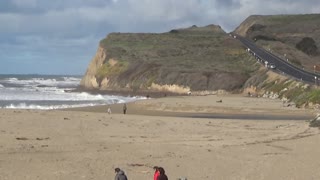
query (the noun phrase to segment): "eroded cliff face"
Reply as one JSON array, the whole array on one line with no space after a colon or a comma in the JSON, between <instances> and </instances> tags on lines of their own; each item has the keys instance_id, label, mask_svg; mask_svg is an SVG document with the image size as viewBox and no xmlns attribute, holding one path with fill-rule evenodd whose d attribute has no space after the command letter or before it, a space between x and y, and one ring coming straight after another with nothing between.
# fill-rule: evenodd
<instances>
[{"instance_id":1,"label":"eroded cliff face","mask_svg":"<svg viewBox=\"0 0 320 180\"><path fill-rule=\"evenodd\" d=\"M254 59L245 53L241 43L229 36L222 30L220 26L211 25L204 27L199 27L193 26L189 28L173 30L167 33L156 34L138 33L112 33L102 40L95 56L92 60L84 77L81 82L81 87L88 89L122 91L146 91L169 92L185 94L191 91L213 92L219 90L233 91L241 88L244 83L257 68Z\"/></svg>"},{"instance_id":2,"label":"eroded cliff face","mask_svg":"<svg viewBox=\"0 0 320 180\"><path fill-rule=\"evenodd\" d=\"M99 89L100 87L98 82L97 81L96 75L98 70L105 62L107 57L105 49L99 46L97 51L94 57L91 61L89 65L85 74L80 83L80 86L87 89Z\"/></svg>"}]
</instances>

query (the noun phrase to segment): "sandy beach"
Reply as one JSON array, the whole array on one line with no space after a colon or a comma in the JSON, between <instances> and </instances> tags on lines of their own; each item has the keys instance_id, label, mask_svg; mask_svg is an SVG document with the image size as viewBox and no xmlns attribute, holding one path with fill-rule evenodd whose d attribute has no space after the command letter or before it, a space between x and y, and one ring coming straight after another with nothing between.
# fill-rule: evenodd
<instances>
[{"instance_id":1,"label":"sandy beach","mask_svg":"<svg viewBox=\"0 0 320 180\"><path fill-rule=\"evenodd\" d=\"M320 179L320 163L318 159L320 150L320 128L310 128L307 121L315 115L316 111L296 108L283 103L279 100L260 98L245 97L241 95L214 95L210 96L181 96L142 100L127 104L128 114L122 114L122 104L110 106L113 114L107 114L107 106L44 111L38 110L16 110L0 109L0 180L91 180L113 179L115 175L114 168L119 167L124 170L130 180L153 180L153 166L163 166L170 180L175 180L181 177L186 177L190 180L271 180L298 180L305 179L312 180ZM220 118L214 117L218 114Z\"/></svg>"}]
</instances>

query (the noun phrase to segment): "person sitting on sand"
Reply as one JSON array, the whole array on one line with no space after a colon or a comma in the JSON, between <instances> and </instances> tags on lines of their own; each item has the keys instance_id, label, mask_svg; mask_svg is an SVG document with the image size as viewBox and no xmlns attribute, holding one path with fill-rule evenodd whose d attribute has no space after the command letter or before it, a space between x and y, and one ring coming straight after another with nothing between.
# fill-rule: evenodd
<instances>
[{"instance_id":1,"label":"person sitting on sand","mask_svg":"<svg viewBox=\"0 0 320 180\"><path fill-rule=\"evenodd\" d=\"M157 179L158 180L168 180L168 178L166 174L165 175L165 170L161 167L158 168L160 174Z\"/></svg>"},{"instance_id":2,"label":"person sitting on sand","mask_svg":"<svg viewBox=\"0 0 320 180\"><path fill-rule=\"evenodd\" d=\"M155 170L154 175L154 180L158 180L158 178L160 174L159 170L158 169L159 167L158 166L154 166L153 169Z\"/></svg>"},{"instance_id":3,"label":"person sitting on sand","mask_svg":"<svg viewBox=\"0 0 320 180\"><path fill-rule=\"evenodd\" d=\"M126 175L125 175L124 171L123 171L119 168L115 168L115 173L117 173L115 177L115 180L128 180Z\"/></svg>"}]
</instances>

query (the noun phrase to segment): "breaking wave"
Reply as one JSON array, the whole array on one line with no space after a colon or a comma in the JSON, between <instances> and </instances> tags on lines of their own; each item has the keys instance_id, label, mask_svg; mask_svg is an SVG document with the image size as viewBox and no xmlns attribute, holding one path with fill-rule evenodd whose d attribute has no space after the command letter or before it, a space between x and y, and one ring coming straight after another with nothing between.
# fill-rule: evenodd
<instances>
[{"instance_id":1,"label":"breaking wave","mask_svg":"<svg viewBox=\"0 0 320 180\"><path fill-rule=\"evenodd\" d=\"M92 94L85 92L71 92L79 86L81 78L74 76L67 76L33 75L0 75L0 108L21 109L56 109L78 107L112 104L134 101L142 97L128 97L96 94Z\"/></svg>"}]
</instances>

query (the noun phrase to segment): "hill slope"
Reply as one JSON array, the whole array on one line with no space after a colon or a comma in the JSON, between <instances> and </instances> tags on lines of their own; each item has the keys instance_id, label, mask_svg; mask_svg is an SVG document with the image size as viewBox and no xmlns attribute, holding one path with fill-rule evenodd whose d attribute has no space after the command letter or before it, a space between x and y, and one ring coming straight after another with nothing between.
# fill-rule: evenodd
<instances>
[{"instance_id":1,"label":"hill slope","mask_svg":"<svg viewBox=\"0 0 320 180\"><path fill-rule=\"evenodd\" d=\"M199 27L193 26L186 29L178 29L165 33L156 34L152 33L112 33L100 42L98 50L96 55L91 62L86 73L81 82L81 86L87 89L112 90L132 90L137 91L141 90L156 91L169 91L177 93L184 93L188 91L203 91L207 90L212 91L223 89L229 91L235 90L241 88L248 78L256 71L257 67L255 60L246 54L241 43L227 35L219 26L210 25L205 27Z\"/></svg>"},{"instance_id":2,"label":"hill slope","mask_svg":"<svg viewBox=\"0 0 320 180\"><path fill-rule=\"evenodd\" d=\"M262 16L254 15L247 18L234 32L241 35L256 41L257 44L271 51L281 57L287 59L294 64L305 68L313 72L314 65L320 64L320 14L306 14L304 15L278 15Z\"/></svg>"},{"instance_id":3,"label":"hill slope","mask_svg":"<svg viewBox=\"0 0 320 180\"><path fill-rule=\"evenodd\" d=\"M305 15L282 15L260 16L255 15L247 18L234 32L256 42L256 44L284 59L287 59L291 63L312 72L320 73L320 53L319 49L320 45L320 14L307 14ZM319 80L316 84L306 84L298 80L276 74L270 71L266 72L261 71L249 79L244 86L244 91L251 92L267 97L280 98L285 102L289 101L299 107L306 106L315 108L319 108L320 100Z\"/></svg>"}]
</instances>

